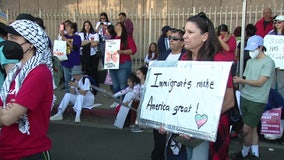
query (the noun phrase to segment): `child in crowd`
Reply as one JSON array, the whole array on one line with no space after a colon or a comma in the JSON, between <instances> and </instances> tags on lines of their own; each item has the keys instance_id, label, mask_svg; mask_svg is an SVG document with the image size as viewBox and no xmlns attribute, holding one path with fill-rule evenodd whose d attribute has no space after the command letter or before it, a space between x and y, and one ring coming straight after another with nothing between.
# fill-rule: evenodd
<instances>
[{"instance_id":1,"label":"child in crowd","mask_svg":"<svg viewBox=\"0 0 284 160\"><path fill-rule=\"evenodd\" d=\"M144 85L145 83L147 71L147 67L144 66L139 68L136 71L136 76L139 78L140 82L140 93L136 100L133 101L132 106L133 108L137 109L139 105L140 101L141 98L144 92L145 85ZM135 123L137 112L133 110L131 110L130 113L130 120L131 128L131 132L137 133L138 132L143 132L143 128L142 128L137 125L135 125Z\"/></svg>"},{"instance_id":2,"label":"child in crowd","mask_svg":"<svg viewBox=\"0 0 284 160\"><path fill-rule=\"evenodd\" d=\"M140 85L139 80L135 74L133 73L131 73L127 80L128 87L120 91L119 91L112 96L117 97L119 97L123 95L125 95L123 99L123 103L128 106L131 106L134 99L135 100L139 96L140 92ZM110 107L112 108L116 107L118 113L119 108L120 104L119 106L115 101Z\"/></svg>"},{"instance_id":3,"label":"child in crowd","mask_svg":"<svg viewBox=\"0 0 284 160\"><path fill-rule=\"evenodd\" d=\"M144 60L144 63L147 68L148 66L150 61L155 60L159 57L158 56L159 53L157 44L154 42L152 42L149 46L148 52Z\"/></svg>"}]
</instances>

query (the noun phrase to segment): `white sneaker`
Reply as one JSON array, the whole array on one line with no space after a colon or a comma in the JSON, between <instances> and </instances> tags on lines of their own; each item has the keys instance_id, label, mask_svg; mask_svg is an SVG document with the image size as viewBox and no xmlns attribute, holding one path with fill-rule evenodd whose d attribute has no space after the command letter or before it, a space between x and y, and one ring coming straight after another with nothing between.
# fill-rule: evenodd
<instances>
[{"instance_id":1,"label":"white sneaker","mask_svg":"<svg viewBox=\"0 0 284 160\"><path fill-rule=\"evenodd\" d=\"M111 107L109 108L114 108L119 104L115 102L109 106Z\"/></svg>"},{"instance_id":2,"label":"white sneaker","mask_svg":"<svg viewBox=\"0 0 284 160\"><path fill-rule=\"evenodd\" d=\"M80 117L75 117L75 123L80 123L81 121L80 122Z\"/></svg>"},{"instance_id":3,"label":"white sneaker","mask_svg":"<svg viewBox=\"0 0 284 160\"><path fill-rule=\"evenodd\" d=\"M63 120L63 119L62 115L57 113L57 114L54 115L50 117L51 122L52 121L59 120Z\"/></svg>"}]
</instances>

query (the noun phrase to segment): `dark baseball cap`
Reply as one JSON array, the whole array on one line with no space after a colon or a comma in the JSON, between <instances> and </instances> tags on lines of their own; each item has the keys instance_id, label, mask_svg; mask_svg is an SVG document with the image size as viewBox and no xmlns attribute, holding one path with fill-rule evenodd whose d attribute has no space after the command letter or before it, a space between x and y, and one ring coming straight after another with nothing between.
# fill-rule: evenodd
<instances>
[{"instance_id":1,"label":"dark baseball cap","mask_svg":"<svg viewBox=\"0 0 284 160\"><path fill-rule=\"evenodd\" d=\"M29 20L35 22L36 18L35 20L35 17L30 14L26 13L23 13L19 14L16 18L16 20L24 20L22 19Z\"/></svg>"},{"instance_id":2,"label":"dark baseball cap","mask_svg":"<svg viewBox=\"0 0 284 160\"><path fill-rule=\"evenodd\" d=\"M19 35L20 37L20 34L11 26L5 25L4 23L0 23L0 30L2 30L6 32L7 33L9 33L15 35Z\"/></svg>"},{"instance_id":3,"label":"dark baseball cap","mask_svg":"<svg viewBox=\"0 0 284 160\"><path fill-rule=\"evenodd\" d=\"M0 29L0 37L1 35L6 36L7 34L7 32L1 28ZM2 25L6 25L4 23L0 22L0 26Z\"/></svg>"},{"instance_id":4,"label":"dark baseball cap","mask_svg":"<svg viewBox=\"0 0 284 160\"><path fill-rule=\"evenodd\" d=\"M3 23L0 23L0 29L1 29L6 32L12 34L20 36L20 32L19 34L12 26L8 26Z\"/></svg>"},{"instance_id":5,"label":"dark baseball cap","mask_svg":"<svg viewBox=\"0 0 284 160\"><path fill-rule=\"evenodd\" d=\"M169 30L173 30L172 29L171 27L167 25L167 26L162 27L162 29L161 29L163 33L165 33L169 31Z\"/></svg>"}]
</instances>

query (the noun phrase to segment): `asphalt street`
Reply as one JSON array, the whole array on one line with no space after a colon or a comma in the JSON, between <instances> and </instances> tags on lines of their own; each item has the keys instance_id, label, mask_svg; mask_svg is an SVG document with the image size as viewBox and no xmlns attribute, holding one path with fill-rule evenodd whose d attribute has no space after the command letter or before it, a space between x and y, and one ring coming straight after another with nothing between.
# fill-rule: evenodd
<instances>
[{"instance_id":1,"label":"asphalt street","mask_svg":"<svg viewBox=\"0 0 284 160\"><path fill-rule=\"evenodd\" d=\"M101 105L91 110L84 109L81 116L81 124L74 124L74 115L70 106L64 114L64 120L60 121L51 121L48 134L52 141L51 156L52 160L151 160L150 156L153 145L152 129L146 128L143 133L132 133L128 128L124 129L121 129L114 127L115 116L113 108L109 108L109 106L113 101L109 98L99 93L97 94L95 103L100 103ZM261 138L260 145L260 154L262 160L267 160L271 159L276 160L283 160L284 154L284 140L270 141ZM232 153L240 151L242 145L241 138L231 139L230 151L228 152ZM57 107L64 93L59 87L55 93L57 97L56 105ZM108 89L108 86L101 85L104 89ZM56 106L53 113L56 111Z\"/></svg>"}]
</instances>

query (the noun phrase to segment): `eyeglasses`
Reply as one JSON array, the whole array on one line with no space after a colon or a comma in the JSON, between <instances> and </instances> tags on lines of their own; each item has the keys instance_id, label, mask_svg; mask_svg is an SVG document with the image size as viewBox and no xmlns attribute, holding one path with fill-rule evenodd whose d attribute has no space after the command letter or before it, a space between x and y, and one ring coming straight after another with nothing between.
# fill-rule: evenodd
<instances>
[{"instance_id":1,"label":"eyeglasses","mask_svg":"<svg viewBox=\"0 0 284 160\"><path fill-rule=\"evenodd\" d=\"M170 36L169 39L169 40L178 41L178 40L183 41L185 39L178 37L174 36Z\"/></svg>"},{"instance_id":2,"label":"eyeglasses","mask_svg":"<svg viewBox=\"0 0 284 160\"><path fill-rule=\"evenodd\" d=\"M273 21L274 24L279 24L283 22L284 21Z\"/></svg>"}]
</instances>

